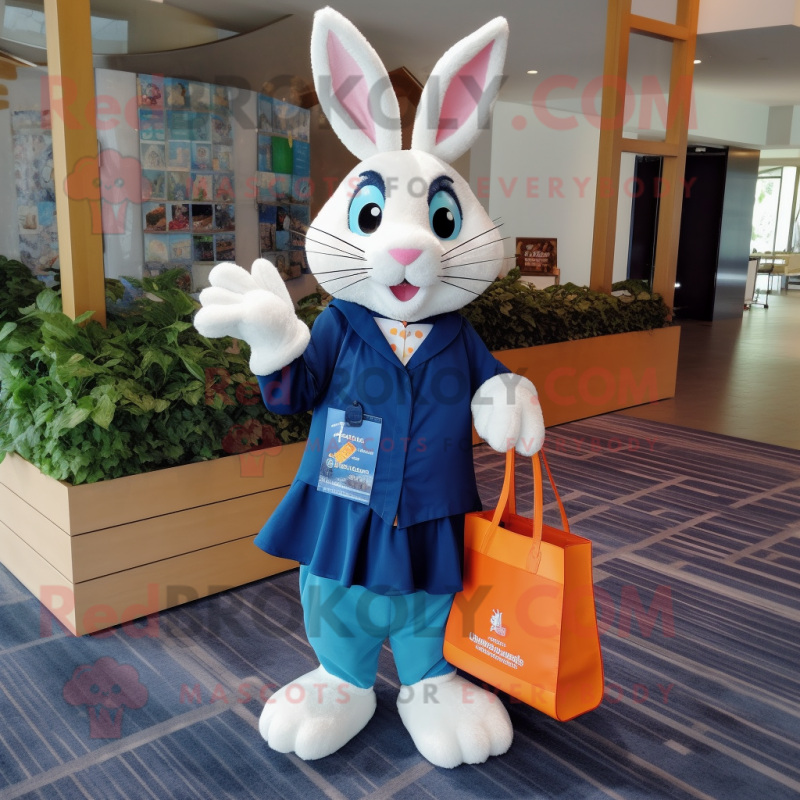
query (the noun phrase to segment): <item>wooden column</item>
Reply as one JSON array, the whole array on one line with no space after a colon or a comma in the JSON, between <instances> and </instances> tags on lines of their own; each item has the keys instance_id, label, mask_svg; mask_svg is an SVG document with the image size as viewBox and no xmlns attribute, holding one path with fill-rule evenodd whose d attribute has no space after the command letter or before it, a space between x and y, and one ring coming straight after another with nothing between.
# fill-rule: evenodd
<instances>
[{"instance_id":1,"label":"wooden column","mask_svg":"<svg viewBox=\"0 0 800 800\"><path fill-rule=\"evenodd\" d=\"M94 110L95 90L89 0L44 0L50 90L53 150L61 286L64 313L74 318L89 310L95 311L94 320L106 323L102 232L94 229L91 205L84 192L71 198L66 181L79 162L90 176L93 170L99 199L99 180L97 134Z\"/></svg>"},{"instance_id":2,"label":"wooden column","mask_svg":"<svg viewBox=\"0 0 800 800\"><path fill-rule=\"evenodd\" d=\"M672 24L631 14L631 0L609 0L601 114L601 126L591 271L591 289L610 293L612 284L621 152L663 156L662 191L659 213L653 287L671 307L673 302L683 191L683 184L690 113L694 58L696 43L699 0L678 0L676 23ZM630 33L637 33L673 43L666 132L664 141L634 140L623 136L623 122Z\"/></svg>"}]
</instances>

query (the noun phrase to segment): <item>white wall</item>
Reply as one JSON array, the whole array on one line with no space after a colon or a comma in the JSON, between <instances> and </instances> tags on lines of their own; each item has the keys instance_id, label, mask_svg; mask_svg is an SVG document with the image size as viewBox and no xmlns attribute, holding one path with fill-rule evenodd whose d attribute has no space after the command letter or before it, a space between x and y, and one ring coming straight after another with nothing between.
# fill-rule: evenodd
<instances>
[{"instance_id":1,"label":"white wall","mask_svg":"<svg viewBox=\"0 0 800 800\"><path fill-rule=\"evenodd\" d=\"M24 110L41 111L41 79L47 71L37 68L18 68L16 80L4 80L4 85L9 89L6 98L9 103L9 108L0 110L0 254L12 259L19 259L19 239L13 143L11 128L11 112Z\"/></svg>"},{"instance_id":2,"label":"white wall","mask_svg":"<svg viewBox=\"0 0 800 800\"><path fill-rule=\"evenodd\" d=\"M529 104L498 102L495 108L492 130L491 153L490 214L492 218L502 216L505 225L501 231L508 237L506 255L514 254L515 237L556 237L558 241L558 259L562 283L569 281L582 285L589 282L599 139L599 129L577 114L578 126L570 130L554 130L544 125L534 116ZM526 121L525 127L518 131L512 123L518 116ZM557 193L559 179L562 198Z\"/></svg>"},{"instance_id":3,"label":"white wall","mask_svg":"<svg viewBox=\"0 0 800 800\"><path fill-rule=\"evenodd\" d=\"M114 217L119 220L119 225L104 225L103 239L105 276L109 278L142 277L144 256L142 223L141 186L131 188L128 201L111 206ZM122 110L129 109L128 113L101 118L100 126L112 126L97 132L99 151L117 151L122 157L140 160L138 118L135 111L137 94L136 75L131 73L99 69L95 72L96 92L98 97L106 96L115 98ZM107 200L103 199L103 214L108 214ZM106 195L106 190L101 186L101 195Z\"/></svg>"},{"instance_id":4,"label":"white wall","mask_svg":"<svg viewBox=\"0 0 800 800\"><path fill-rule=\"evenodd\" d=\"M701 0L699 13L698 33L707 33L796 24L800 24L800 2L796 0L760 0L756 3L751 0Z\"/></svg>"}]
</instances>

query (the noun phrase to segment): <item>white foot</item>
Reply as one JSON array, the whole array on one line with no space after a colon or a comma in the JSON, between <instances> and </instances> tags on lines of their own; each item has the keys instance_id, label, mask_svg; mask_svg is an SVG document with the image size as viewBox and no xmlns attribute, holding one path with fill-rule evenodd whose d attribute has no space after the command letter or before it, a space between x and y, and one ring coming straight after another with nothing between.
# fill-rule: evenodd
<instances>
[{"instance_id":1,"label":"white foot","mask_svg":"<svg viewBox=\"0 0 800 800\"><path fill-rule=\"evenodd\" d=\"M483 763L491 756L503 754L511 747L513 730L507 711L497 696L465 680L454 672L448 675L421 681L411 686L402 686L397 705L400 716L420 753L435 766L452 769L462 763L474 764Z\"/></svg>"},{"instance_id":2,"label":"white foot","mask_svg":"<svg viewBox=\"0 0 800 800\"><path fill-rule=\"evenodd\" d=\"M373 715L376 707L376 697L373 689L360 689L331 675L321 666L283 687L270 697L263 710L259 722L259 732L272 749L284 753L295 752L302 760L314 760L334 753L361 731Z\"/></svg>"}]
</instances>

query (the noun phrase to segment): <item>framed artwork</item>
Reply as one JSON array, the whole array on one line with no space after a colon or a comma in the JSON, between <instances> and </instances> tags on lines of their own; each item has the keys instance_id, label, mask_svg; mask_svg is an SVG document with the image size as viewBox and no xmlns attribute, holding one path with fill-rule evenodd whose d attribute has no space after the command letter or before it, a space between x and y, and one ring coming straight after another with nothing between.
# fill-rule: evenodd
<instances>
[{"instance_id":1,"label":"framed artwork","mask_svg":"<svg viewBox=\"0 0 800 800\"><path fill-rule=\"evenodd\" d=\"M557 238L517 237L516 242L516 263L522 275L558 275L557 260Z\"/></svg>"},{"instance_id":2,"label":"framed artwork","mask_svg":"<svg viewBox=\"0 0 800 800\"><path fill-rule=\"evenodd\" d=\"M150 202L142 204L142 211L144 218L144 230L148 232L163 232L167 230L167 212L165 203L157 203Z\"/></svg>"},{"instance_id":3,"label":"framed artwork","mask_svg":"<svg viewBox=\"0 0 800 800\"><path fill-rule=\"evenodd\" d=\"M310 177L310 146L308 142L304 141L294 141L292 149L292 173L297 176Z\"/></svg>"},{"instance_id":4,"label":"framed artwork","mask_svg":"<svg viewBox=\"0 0 800 800\"><path fill-rule=\"evenodd\" d=\"M233 171L234 167L233 156L233 147L225 145L214 145L212 148L212 169L215 171Z\"/></svg>"},{"instance_id":5,"label":"framed artwork","mask_svg":"<svg viewBox=\"0 0 800 800\"><path fill-rule=\"evenodd\" d=\"M226 109L213 111L210 118L211 132L211 136L213 144L228 145L233 145L232 118L230 112Z\"/></svg>"},{"instance_id":6,"label":"framed artwork","mask_svg":"<svg viewBox=\"0 0 800 800\"><path fill-rule=\"evenodd\" d=\"M197 201L207 201L212 198L213 190L213 176L208 173L197 173L191 172L191 199Z\"/></svg>"},{"instance_id":7,"label":"framed artwork","mask_svg":"<svg viewBox=\"0 0 800 800\"><path fill-rule=\"evenodd\" d=\"M291 280L308 271L305 249L305 234L310 223L311 182L310 123L310 111L260 94L257 101L257 167L256 186L259 226L259 252L274 263L284 280Z\"/></svg>"},{"instance_id":8,"label":"framed artwork","mask_svg":"<svg viewBox=\"0 0 800 800\"><path fill-rule=\"evenodd\" d=\"M271 136L259 133L258 136L257 169L258 172L271 172L273 167L271 143Z\"/></svg>"},{"instance_id":9,"label":"framed artwork","mask_svg":"<svg viewBox=\"0 0 800 800\"><path fill-rule=\"evenodd\" d=\"M215 248L215 261L235 261L235 235L228 233L223 234L217 234L214 236Z\"/></svg>"},{"instance_id":10,"label":"framed artwork","mask_svg":"<svg viewBox=\"0 0 800 800\"><path fill-rule=\"evenodd\" d=\"M191 207L191 228L193 232L199 232L212 231L214 228L214 223L213 206L210 204L205 204L193 203Z\"/></svg>"},{"instance_id":11,"label":"framed artwork","mask_svg":"<svg viewBox=\"0 0 800 800\"><path fill-rule=\"evenodd\" d=\"M214 206L214 226L217 231L235 231L235 206L232 204L218 204Z\"/></svg>"},{"instance_id":12,"label":"framed artwork","mask_svg":"<svg viewBox=\"0 0 800 800\"><path fill-rule=\"evenodd\" d=\"M191 285L191 265L197 262L212 263L216 260L232 260L235 256L235 194L233 120L230 109L232 91L227 87L178 78L137 75L140 152L143 170L142 224L147 268L159 274L170 266L183 265L186 269L187 285ZM38 207L28 207L23 218L24 224L41 226L42 212ZM25 190L32 177L26 173L18 178ZM271 104L262 104L265 117L271 119ZM33 126L33 120L20 120L19 125Z\"/></svg>"},{"instance_id":13,"label":"framed artwork","mask_svg":"<svg viewBox=\"0 0 800 800\"><path fill-rule=\"evenodd\" d=\"M192 236L188 234L170 234L169 239L169 251L170 261L187 262L192 260Z\"/></svg>"},{"instance_id":14,"label":"framed artwork","mask_svg":"<svg viewBox=\"0 0 800 800\"><path fill-rule=\"evenodd\" d=\"M167 176L167 199L173 201L186 201L190 199L191 183L189 172L168 171Z\"/></svg>"},{"instance_id":15,"label":"framed artwork","mask_svg":"<svg viewBox=\"0 0 800 800\"><path fill-rule=\"evenodd\" d=\"M193 261L214 261L214 239L213 235L193 235Z\"/></svg>"},{"instance_id":16,"label":"framed artwork","mask_svg":"<svg viewBox=\"0 0 800 800\"><path fill-rule=\"evenodd\" d=\"M211 106L211 88L209 84L197 82L189 82L189 90L190 106L193 110L202 111L208 111Z\"/></svg>"},{"instance_id":17,"label":"framed artwork","mask_svg":"<svg viewBox=\"0 0 800 800\"><path fill-rule=\"evenodd\" d=\"M204 171L210 171L212 168L212 149L210 144L199 142L193 142L191 145L191 166L193 170Z\"/></svg>"},{"instance_id":18,"label":"framed artwork","mask_svg":"<svg viewBox=\"0 0 800 800\"><path fill-rule=\"evenodd\" d=\"M272 139L272 157L273 171L277 173L290 174L293 172L293 149L288 138L280 136L274 136Z\"/></svg>"},{"instance_id":19,"label":"framed artwork","mask_svg":"<svg viewBox=\"0 0 800 800\"><path fill-rule=\"evenodd\" d=\"M215 201L229 202L233 202L235 198L233 183L233 178L231 174L221 173L214 175L214 192L213 197Z\"/></svg>"},{"instance_id":20,"label":"framed artwork","mask_svg":"<svg viewBox=\"0 0 800 800\"><path fill-rule=\"evenodd\" d=\"M157 109L142 107L139 110L139 123L140 139L143 141L159 141L163 142L165 138L165 117L163 109Z\"/></svg>"},{"instance_id":21,"label":"framed artwork","mask_svg":"<svg viewBox=\"0 0 800 800\"><path fill-rule=\"evenodd\" d=\"M262 257L267 257L276 249L275 242L275 234L277 207L275 205L259 204L258 207L259 232L259 240L260 250Z\"/></svg>"},{"instance_id":22,"label":"framed artwork","mask_svg":"<svg viewBox=\"0 0 800 800\"><path fill-rule=\"evenodd\" d=\"M165 145L162 143L141 142L141 162L143 170L165 169L166 165Z\"/></svg>"},{"instance_id":23,"label":"framed artwork","mask_svg":"<svg viewBox=\"0 0 800 800\"><path fill-rule=\"evenodd\" d=\"M212 99L212 107L217 109L230 107L230 91L229 87L215 85L211 87Z\"/></svg>"},{"instance_id":24,"label":"framed artwork","mask_svg":"<svg viewBox=\"0 0 800 800\"><path fill-rule=\"evenodd\" d=\"M137 99L139 108L151 108L164 109L165 82L163 76L138 74L137 77Z\"/></svg>"},{"instance_id":25,"label":"framed artwork","mask_svg":"<svg viewBox=\"0 0 800 800\"><path fill-rule=\"evenodd\" d=\"M188 141L174 141L170 140L167 146L167 165L168 169L187 170L191 169L191 151L192 143Z\"/></svg>"},{"instance_id":26,"label":"framed artwork","mask_svg":"<svg viewBox=\"0 0 800 800\"><path fill-rule=\"evenodd\" d=\"M166 172L159 170L142 169L142 200L162 200L166 199Z\"/></svg>"},{"instance_id":27,"label":"framed artwork","mask_svg":"<svg viewBox=\"0 0 800 800\"><path fill-rule=\"evenodd\" d=\"M190 205L187 203L170 203L167 207L168 211L167 216L168 221L167 226L169 231L177 231L188 230L190 226Z\"/></svg>"},{"instance_id":28,"label":"framed artwork","mask_svg":"<svg viewBox=\"0 0 800 800\"><path fill-rule=\"evenodd\" d=\"M171 78L165 78L166 107L169 109L188 109L190 105L189 86L189 82L184 80Z\"/></svg>"}]
</instances>

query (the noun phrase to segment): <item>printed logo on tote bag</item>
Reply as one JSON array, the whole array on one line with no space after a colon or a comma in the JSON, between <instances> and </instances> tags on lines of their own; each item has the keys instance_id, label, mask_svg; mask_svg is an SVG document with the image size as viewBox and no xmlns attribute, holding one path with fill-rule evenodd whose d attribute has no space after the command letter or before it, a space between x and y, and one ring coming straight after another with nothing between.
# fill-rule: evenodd
<instances>
[{"instance_id":1,"label":"printed logo on tote bag","mask_svg":"<svg viewBox=\"0 0 800 800\"><path fill-rule=\"evenodd\" d=\"M494 608L490 621L490 633L496 633L500 636L506 636L507 630L502 623L502 612Z\"/></svg>"}]
</instances>

